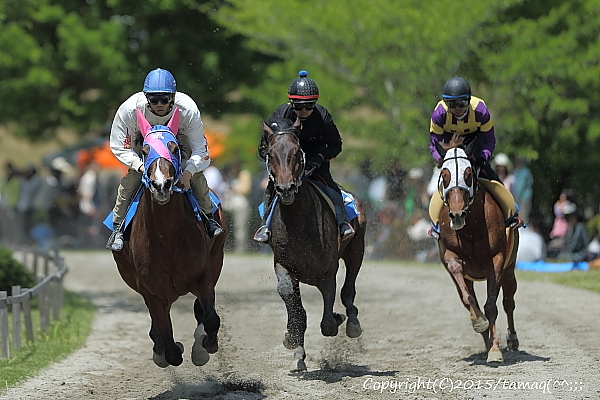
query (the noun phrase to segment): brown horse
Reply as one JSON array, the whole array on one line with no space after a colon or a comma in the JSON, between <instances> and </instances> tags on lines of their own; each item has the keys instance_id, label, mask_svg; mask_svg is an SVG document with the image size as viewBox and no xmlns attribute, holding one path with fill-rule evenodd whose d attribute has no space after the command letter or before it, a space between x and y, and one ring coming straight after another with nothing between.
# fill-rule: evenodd
<instances>
[{"instance_id":1,"label":"brown horse","mask_svg":"<svg viewBox=\"0 0 600 400\"><path fill-rule=\"evenodd\" d=\"M515 308L514 297L517 287L514 271L519 238L517 231L507 231L503 212L491 195L477 179L475 167L471 164L471 155L475 145L475 141L465 149L461 147L452 147L463 143L453 139L450 146L438 149L444 158L439 180L439 191L445 204L440 215L440 237L438 243L441 260L456 285L461 301L469 313L474 330L482 335L488 353L487 362L503 362L502 352L499 347L499 338L495 323L498 315L497 301L501 288L503 293L503 306L507 316L508 326L507 346L509 350L517 350L519 345L514 325L513 313ZM487 298L482 313L475 295L474 284L475 280L487 280Z\"/></svg>"},{"instance_id":2,"label":"brown horse","mask_svg":"<svg viewBox=\"0 0 600 400\"><path fill-rule=\"evenodd\" d=\"M168 126L150 126L138 111L138 123L144 139L142 154L145 161L145 172L142 180L145 184L137 211L125 233L126 240L122 251L112 251L122 279L133 289L142 295L150 313L152 322L149 335L153 342L153 360L159 367L176 366L182 363L183 347L181 343L175 343L169 309L178 298L190 292L196 296L194 303L194 313L197 323L191 355L192 362L196 365L204 365L210 358L209 353L215 353L218 349L217 333L220 326L220 319L215 310L215 287L221 271L223 260L224 234L210 240L202 223L198 221L190 202L175 184L181 171L180 151L173 133L178 130L179 112L177 109ZM222 225L224 220L220 209L215 216Z\"/></svg>"},{"instance_id":3,"label":"brown horse","mask_svg":"<svg viewBox=\"0 0 600 400\"><path fill-rule=\"evenodd\" d=\"M334 212L323 196L307 181L304 168L304 154L299 143L298 135L299 120L294 125L288 119L271 119L268 124L263 123L263 135L268 144L268 153L266 159L267 168L277 194L271 222L271 238L269 243L273 251L275 272L278 280L277 291L285 304L288 316L287 329L283 343L286 348L295 350L293 372L306 370L305 362L304 337L307 326L306 312L302 304L299 287L299 282L317 287L322 294L324 305L320 327L323 336L336 336L340 325L344 322L345 316L332 311L336 293L336 275L338 271L340 257L344 260L346 270L345 279L341 292L341 299L347 314L346 335L353 338L360 336L362 332L357 316L359 312L354 303L356 293L355 284L364 257L364 238L366 226L365 213L361 214L351 222L356 235L341 242Z\"/></svg>"}]
</instances>

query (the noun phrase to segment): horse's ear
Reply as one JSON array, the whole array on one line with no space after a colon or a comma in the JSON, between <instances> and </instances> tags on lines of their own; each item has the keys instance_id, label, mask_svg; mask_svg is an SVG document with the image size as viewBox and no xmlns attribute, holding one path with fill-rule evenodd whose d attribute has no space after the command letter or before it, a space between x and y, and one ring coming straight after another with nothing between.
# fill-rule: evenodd
<instances>
[{"instance_id":1,"label":"horse's ear","mask_svg":"<svg viewBox=\"0 0 600 400\"><path fill-rule=\"evenodd\" d=\"M293 125L293 128L297 130L299 129L301 125L301 121L299 117L297 117L296 120Z\"/></svg>"},{"instance_id":2,"label":"horse's ear","mask_svg":"<svg viewBox=\"0 0 600 400\"><path fill-rule=\"evenodd\" d=\"M172 116L170 120L167 125L167 126L171 131L176 136L179 128L180 118L181 113L178 107L176 107Z\"/></svg>"},{"instance_id":3,"label":"horse's ear","mask_svg":"<svg viewBox=\"0 0 600 400\"><path fill-rule=\"evenodd\" d=\"M150 131L152 127L146 119L139 108L136 109L136 114L138 125L138 126L143 137L145 138Z\"/></svg>"},{"instance_id":4,"label":"horse's ear","mask_svg":"<svg viewBox=\"0 0 600 400\"><path fill-rule=\"evenodd\" d=\"M264 120L262 122L262 130L265 135L269 135L273 134L273 132L271 128L266 124Z\"/></svg>"}]
</instances>

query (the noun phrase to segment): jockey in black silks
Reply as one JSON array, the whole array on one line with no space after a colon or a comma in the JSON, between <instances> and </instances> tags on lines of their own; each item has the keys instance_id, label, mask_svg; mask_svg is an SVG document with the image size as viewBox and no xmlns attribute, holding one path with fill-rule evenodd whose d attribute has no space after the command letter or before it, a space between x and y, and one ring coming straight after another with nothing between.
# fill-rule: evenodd
<instances>
[{"instance_id":1,"label":"jockey in black silks","mask_svg":"<svg viewBox=\"0 0 600 400\"><path fill-rule=\"evenodd\" d=\"M299 130L299 141L306 158L306 170L314 169L312 176L321 180L331 189L328 193L333 201L340 232L341 238L345 239L355 233L348 221L340 187L334 181L330 172L330 160L336 157L342 150L342 139L332 117L326 108L316 103L319 97L319 91L315 81L308 77L307 71L300 71L299 76L290 85L288 91L289 102L281 105L271 115L289 119L293 124L299 117L301 124ZM270 230L266 223L274 193L274 184L270 179L264 197L265 210L263 216L263 223L254 236L254 240L263 243L268 242L270 235ZM267 152L267 145L264 135L258 149L259 156L264 162Z\"/></svg>"}]
</instances>

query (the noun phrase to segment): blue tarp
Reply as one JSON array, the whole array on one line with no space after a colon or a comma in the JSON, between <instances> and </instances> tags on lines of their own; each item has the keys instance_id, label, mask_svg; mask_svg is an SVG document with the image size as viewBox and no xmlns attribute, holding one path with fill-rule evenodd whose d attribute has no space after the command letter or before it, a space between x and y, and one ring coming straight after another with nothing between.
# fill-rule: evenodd
<instances>
[{"instance_id":1,"label":"blue tarp","mask_svg":"<svg viewBox=\"0 0 600 400\"><path fill-rule=\"evenodd\" d=\"M554 263L546 262L542 260L535 262L525 262L521 261L516 263L516 270L525 270L539 272L566 272L574 270L578 270L585 271L589 270L589 266L588 262L574 262Z\"/></svg>"}]
</instances>

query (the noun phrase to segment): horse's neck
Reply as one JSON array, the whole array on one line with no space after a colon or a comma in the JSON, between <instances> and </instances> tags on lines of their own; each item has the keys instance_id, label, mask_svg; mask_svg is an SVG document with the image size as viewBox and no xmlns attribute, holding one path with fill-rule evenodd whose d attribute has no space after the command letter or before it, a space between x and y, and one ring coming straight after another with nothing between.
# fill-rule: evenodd
<instances>
[{"instance_id":1,"label":"horse's neck","mask_svg":"<svg viewBox=\"0 0 600 400\"><path fill-rule=\"evenodd\" d=\"M182 194L178 193L173 193L168 203L161 205L152 200L152 196L148 189L145 189L136 214L143 215L145 224L160 232L167 232L179 229L186 219L195 217L186 213L183 201L186 200Z\"/></svg>"}]
</instances>

